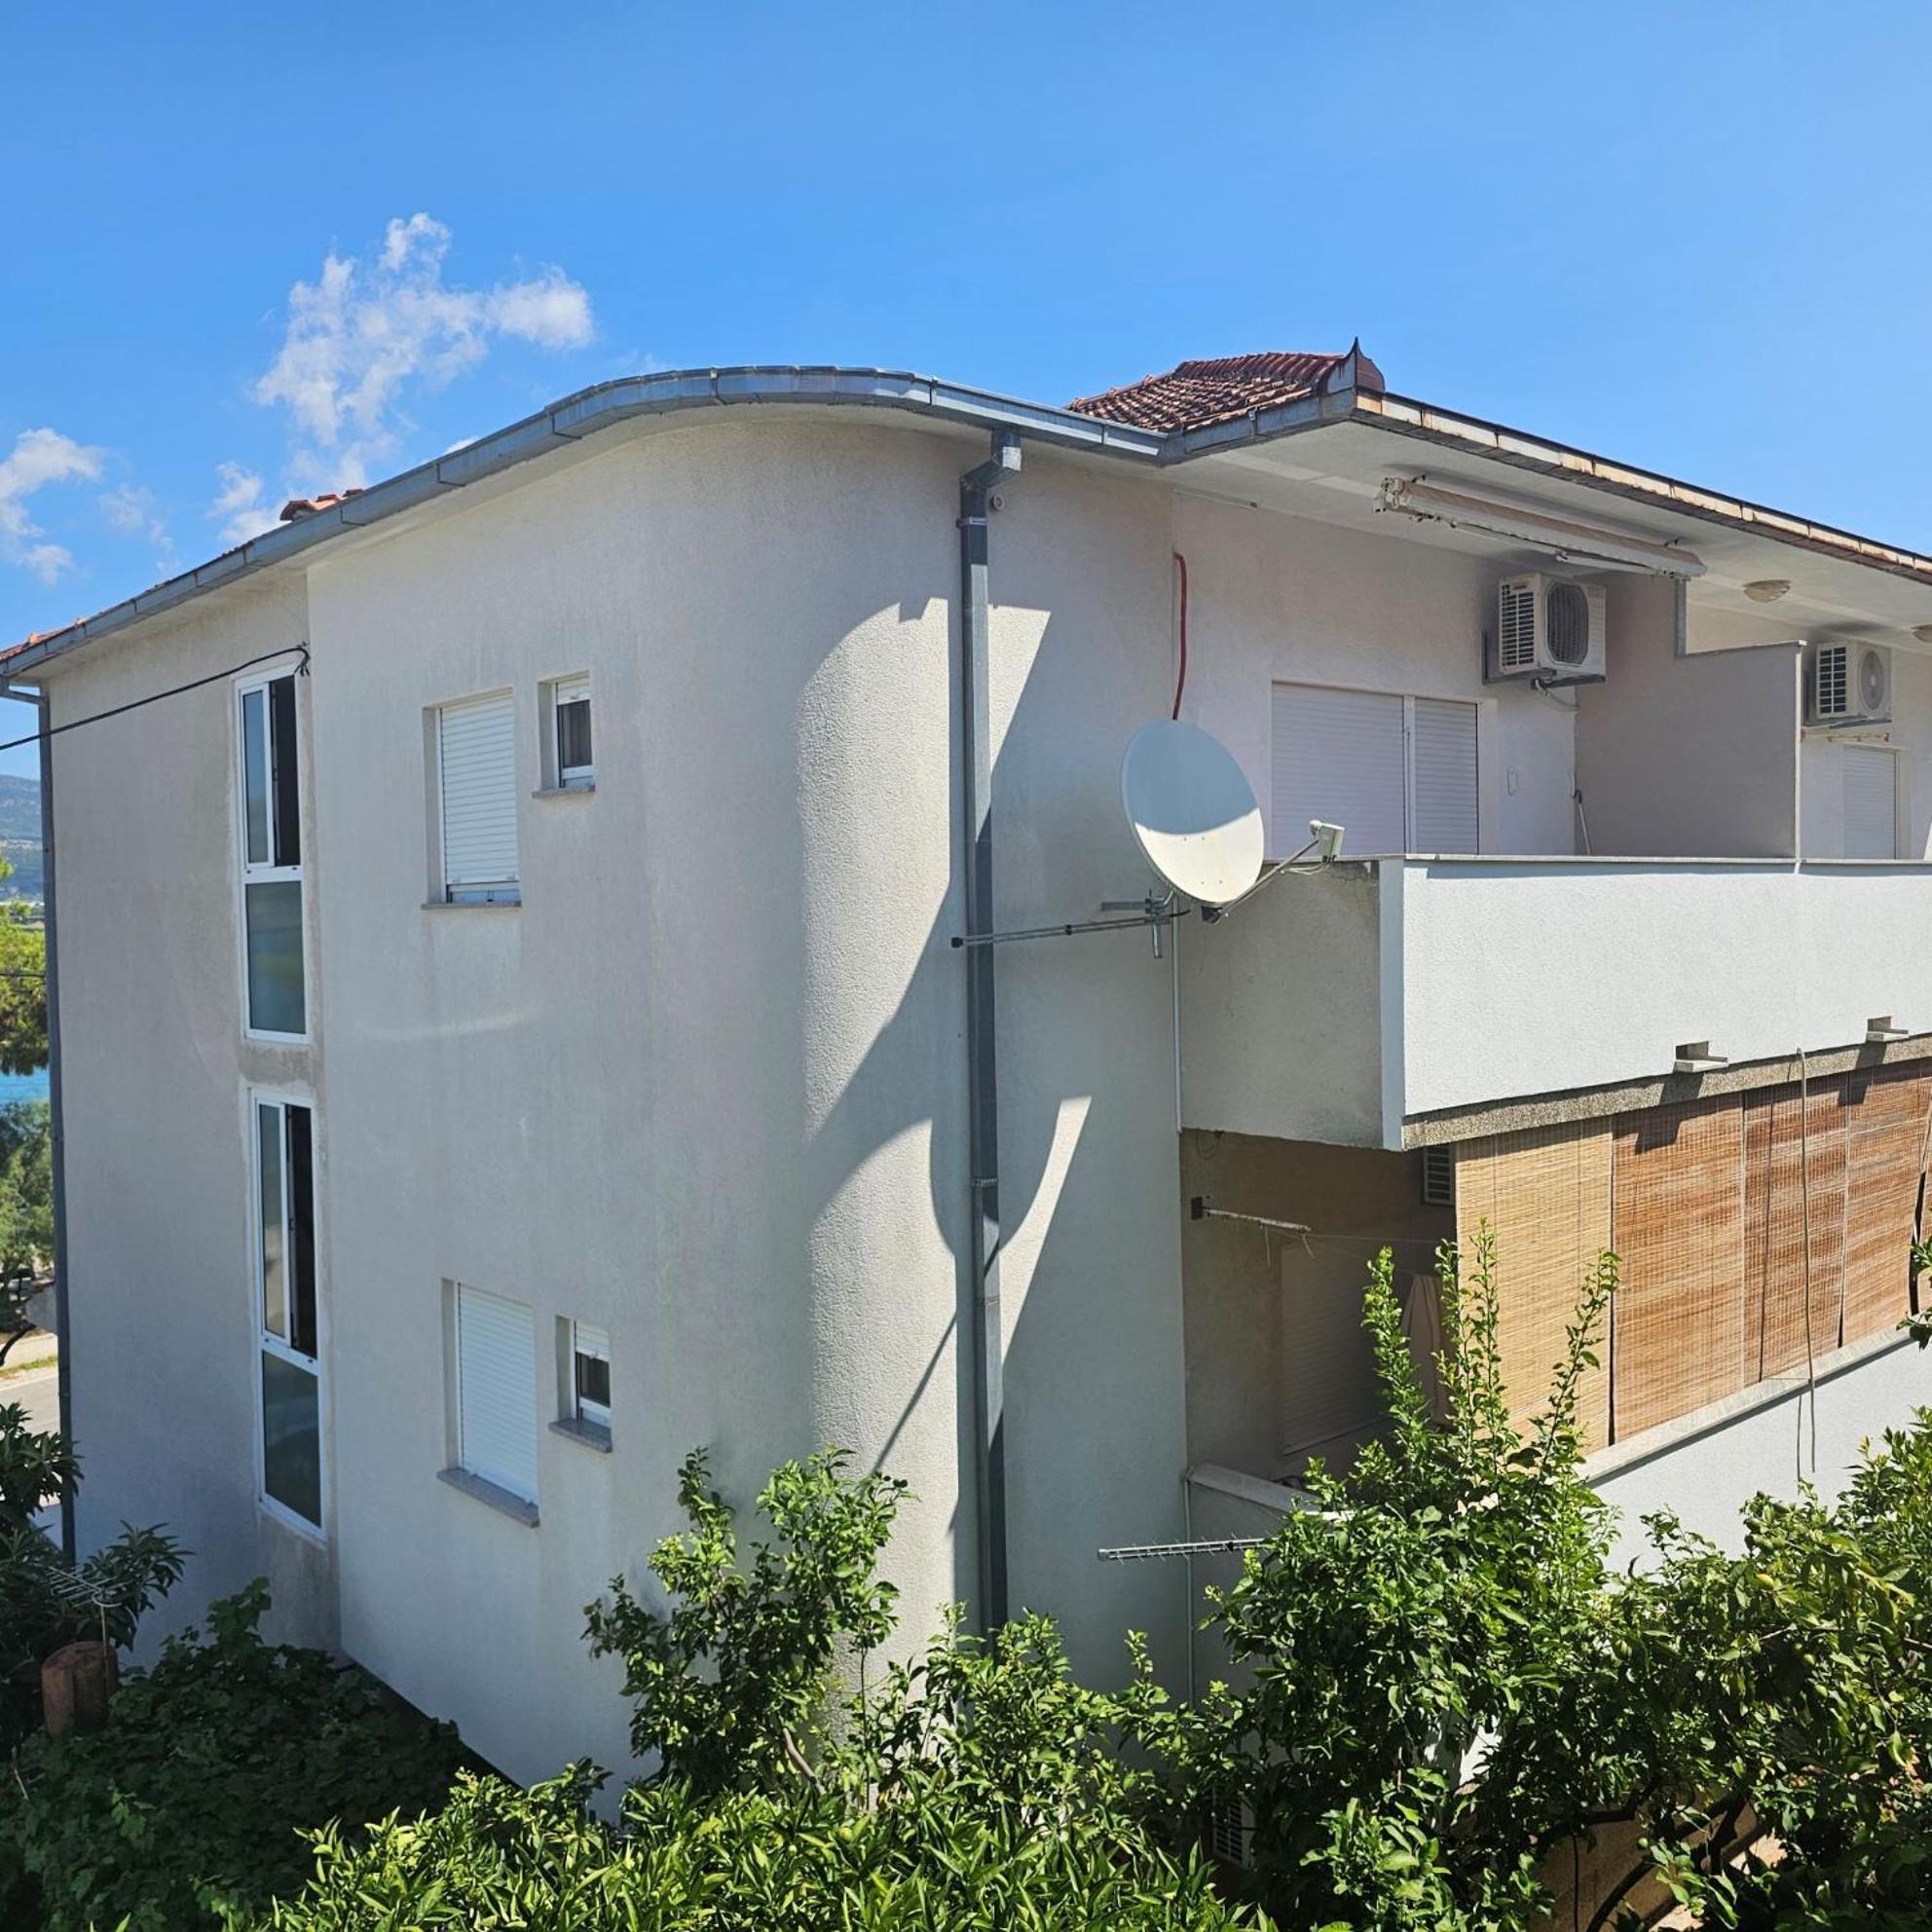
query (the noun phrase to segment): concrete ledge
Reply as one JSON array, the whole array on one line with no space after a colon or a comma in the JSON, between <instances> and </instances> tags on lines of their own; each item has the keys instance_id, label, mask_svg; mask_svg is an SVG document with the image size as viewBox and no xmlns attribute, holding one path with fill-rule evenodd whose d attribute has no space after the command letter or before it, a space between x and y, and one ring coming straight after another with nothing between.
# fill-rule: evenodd
<instances>
[{"instance_id":1,"label":"concrete ledge","mask_svg":"<svg viewBox=\"0 0 1932 1932\"><path fill-rule=\"evenodd\" d=\"M610 1454L613 1446L612 1431L607 1428L574 1418L560 1418L550 1422L549 1428L553 1432L604 1454Z\"/></svg>"},{"instance_id":2,"label":"concrete ledge","mask_svg":"<svg viewBox=\"0 0 1932 1932\"><path fill-rule=\"evenodd\" d=\"M535 1528L539 1520L538 1505L462 1468L447 1468L438 1471L438 1480L525 1526Z\"/></svg>"},{"instance_id":3,"label":"concrete ledge","mask_svg":"<svg viewBox=\"0 0 1932 1932\"><path fill-rule=\"evenodd\" d=\"M532 799L545 799L593 795L596 790L595 781L581 785L545 787L535 790L531 793Z\"/></svg>"},{"instance_id":4,"label":"concrete ledge","mask_svg":"<svg viewBox=\"0 0 1932 1932\"><path fill-rule=\"evenodd\" d=\"M1226 1495L1284 1515L1313 1507L1313 1500L1305 1490L1260 1477L1223 1466L1196 1465L1187 1471L1186 1481L1194 1487Z\"/></svg>"},{"instance_id":5,"label":"concrete ledge","mask_svg":"<svg viewBox=\"0 0 1932 1932\"><path fill-rule=\"evenodd\" d=\"M1754 1414L1802 1395L1810 1384L1802 1370L1758 1383L1719 1401L1607 1447L1588 1458L1581 1468L1585 1480L1595 1484L1675 1451L1689 1443L1716 1433ZM1890 1329L1817 1357L1810 1380L1826 1384L1876 1358L1915 1345L1909 1335Z\"/></svg>"}]
</instances>

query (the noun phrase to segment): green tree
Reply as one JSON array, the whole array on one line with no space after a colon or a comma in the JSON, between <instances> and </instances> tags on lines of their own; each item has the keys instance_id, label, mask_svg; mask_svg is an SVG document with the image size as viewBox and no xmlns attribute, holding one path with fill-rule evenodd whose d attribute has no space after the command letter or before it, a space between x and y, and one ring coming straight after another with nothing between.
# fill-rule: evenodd
<instances>
[{"instance_id":1,"label":"green tree","mask_svg":"<svg viewBox=\"0 0 1932 1932\"><path fill-rule=\"evenodd\" d=\"M46 955L42 909L18 900L0 901L0 1072L17 1075L35 1073L48 1063L48 1022L45 975ZM11 875L14 868L0 855L0 881Z\"/></svg>"},{"instance_id":2,"label":"green tree","mask_svg":"<svg viewBox=\"0 0 1932 1932\"><path fill-rule=\"evenodd\" d=\"M13 1349L35 1326L30 1307L41 1267L53 1257L54 1234L50 1112L45 1101L30 1101L0 1108L0 1365L4 1365Z\"/></svg>"}]
</instances>

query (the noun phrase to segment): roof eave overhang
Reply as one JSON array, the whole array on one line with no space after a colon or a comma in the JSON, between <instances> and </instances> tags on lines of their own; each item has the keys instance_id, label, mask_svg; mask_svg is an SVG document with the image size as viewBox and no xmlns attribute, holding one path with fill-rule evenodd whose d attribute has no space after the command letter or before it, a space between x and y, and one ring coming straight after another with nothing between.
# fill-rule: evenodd
<instances>
[{"instance_id":1,"label":"roof eave overhang","mask_svg":"<svg viewBox=\"0 0 1932 1932\"><path fill-rule=\"evenodd\" d=\"M874 369L751 367L671 372L615 380L576 393L529 418L320 510L283 524L212 560L58 631L51 632L0 658L0 686L27 679L55 659L187 603L204 593L283 564L351 530L360 530L634 419L725 406L842 405L891 409L991 432L1005 430L1059 447L1154 464L1165 453L1161 434L910 373Z\"/></svg>"},{"instance_id":2,"label":"roof eave overhang","mask_svg":"<svg viewBox=\"0 0 1932 1932\"><path fill-rule=\"evenodd\" d=\"M1446 411L1417 399L1379 391L1346 390L1298 399L1274 410L1172 437L1161 460L1173 463L1280 439L1345 422L1366 425L1431 445L1574 484L1906 578L1915 583L1932 585L1932 559L1822 525L1481 420Z\"/></svg>"}]
</instances>

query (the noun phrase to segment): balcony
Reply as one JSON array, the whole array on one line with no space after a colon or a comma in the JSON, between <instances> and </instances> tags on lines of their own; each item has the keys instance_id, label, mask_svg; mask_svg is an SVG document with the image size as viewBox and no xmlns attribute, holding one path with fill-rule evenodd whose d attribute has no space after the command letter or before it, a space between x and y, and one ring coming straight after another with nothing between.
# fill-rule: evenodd
<instances>
[{"instance_id":1,"label":"balcony","mask_svg":"<svg viewBox=\"0 0 1932 1932\"><path fill-rule=\"evenodd\" d=\"M1648 1104L1699 1092L1699 1075L1672 1073L1676 1045L1701 1039L1734 1064L1789 1059L1799 1047L1841 1058L1915 1057L1924 1043L1867 1046L1866 1021L1883 1014L1915 1030L1932 1028L1932 866L1897 861L1410 857L1341 865L1325 874L1282 877L1223 922L1184 932L1180 954L1183 1125L1288 1139L1395 1148L1426 1141L1463 1111L1587 1089L1628 1089L1627 1104Z\"/></svg>"}]
</instances>

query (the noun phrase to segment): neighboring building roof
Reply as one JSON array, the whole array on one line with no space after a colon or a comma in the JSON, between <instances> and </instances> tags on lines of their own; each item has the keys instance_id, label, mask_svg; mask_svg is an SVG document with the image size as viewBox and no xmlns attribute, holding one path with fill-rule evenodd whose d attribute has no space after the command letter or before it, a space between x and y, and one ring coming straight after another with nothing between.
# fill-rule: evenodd
<instances>
[{"instance_id":1,"label":"neighboring building roof","mask_svg":"<svg viewBox=\"0 0 1932 1932\"><path fill-rule=\"evenodd\" d=\"M1355 388L1380 391L1385 386L1380 369L1359 352L1358 343L1345 353L1274 352L1183 361L1168 372L1070 402L1068 409L1163 433L1182 432L1234 421L1315 394L1355 358Z\"/></svg>"}]
</instances>

